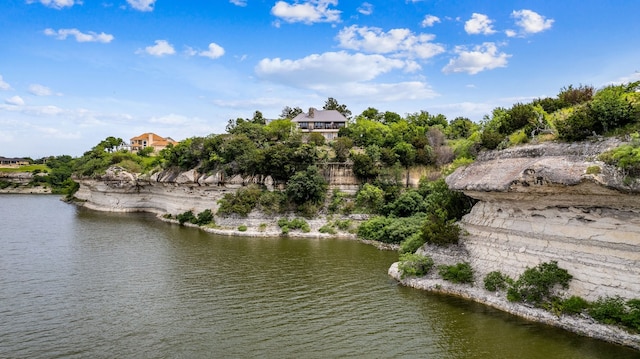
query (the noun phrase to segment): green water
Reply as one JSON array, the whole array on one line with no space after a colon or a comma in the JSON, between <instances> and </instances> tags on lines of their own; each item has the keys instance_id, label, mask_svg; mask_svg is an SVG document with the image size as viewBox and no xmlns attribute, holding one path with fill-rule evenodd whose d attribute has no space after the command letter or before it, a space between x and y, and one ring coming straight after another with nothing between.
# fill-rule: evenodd
<instances>
[{"instance_id":1,"label":"green water","mask_svg":"<svg viewBox=\"0 0 640 359\"><path fill-rule=\"evenodd\" d=\"M0 216L4 221L0 237L0 358L437 358L639 358L640 352L571 334L558 329L529 322L480 305L452 297L436 295L400 286L386 275L389 265L397 259L397 254L352 241L336 240L222 237L161 222L149 215L101 213L80 209L61 202L55 196L1 195Z\"/></svg>"}]
</instances>

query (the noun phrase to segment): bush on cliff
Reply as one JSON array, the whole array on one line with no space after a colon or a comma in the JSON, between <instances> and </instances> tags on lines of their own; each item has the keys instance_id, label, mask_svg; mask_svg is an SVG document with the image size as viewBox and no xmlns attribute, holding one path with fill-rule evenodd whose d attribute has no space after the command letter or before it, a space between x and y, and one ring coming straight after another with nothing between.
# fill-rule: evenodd
<instances>
[{"instance_id":1,"label":"bush on cliff","mask_svg":"<svg viewBox=\"0 0 640 359\"><path fill-rule=\"evenodd\" d=\"M533 268L527 268L524 272L507 291L507 299L510 301L527 302L539 307L549 303L557 297L553 290L558 286L566 289L572 277L567 270L558 267L556 261L542 263Z\"/></svg>"},{"instance_id":2,"label":"bush on cliff","mask_svg":"<svg viewBox=\"0 0 640 359\"><path fill-rule=\"evenodd\" d=\"M473 271L469 263L463 262L465 263L458 263L454 265L442 265L438 266L438 274L445 280L455 283L473 283Z\"/></svg>"},{"instance_id":3,"label":"bush on cliff","mask_svg":"<svg viewBox=\"0 0 640 359\"><path fill-rule=\"evenodd\" d=\"M623 326L632 330L637 333L640 332L640 299L632 299L625 302L621 297L615 296L617 297L604 297L591 304L591 305L588 311L589 315L599 322L606 324L617 325Z\"/></svg>"},{"instance_id":4,"label":"bush on cliff","mask_svg":"<svg viewBox=\"0 0 640 359\"><path fill-rule=\"evenodd\" d=\"M400 272L402 278L409 276L424 276L430 271L434 264L434 262L432 258L428 256L420 255L412 253L406 253L399 256L398 269Z\"/></svg>"}]
</instances>

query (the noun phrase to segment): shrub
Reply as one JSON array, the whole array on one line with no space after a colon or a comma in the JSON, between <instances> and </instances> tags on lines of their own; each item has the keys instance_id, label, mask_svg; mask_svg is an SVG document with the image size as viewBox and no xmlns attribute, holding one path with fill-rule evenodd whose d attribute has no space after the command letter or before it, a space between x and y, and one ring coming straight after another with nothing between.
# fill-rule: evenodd
<instances>
[{"instance_id":1,"label":"shrub","mask_svg":"<svg viewBox=\"0 0 640 359\"><path fill-rule=\"evenodd\" d=\"M258 231L263 232L266 230L267 226L267 224L265 223L260 223L259 228L258 226Z\"/></svg>"},{"instance_id":2,"label":"shrub","mask_svg":"<svg viewBox=\"0 0 640 359\"><path fill-rule=\"evenodd\" d=\"M335 226L340 230L344 231L348 231L351 227L351 220L347 219L343 219L345 220L336 220L335 222Z\"/></svg>"},{"instance_id":3,"label":"shrub","mask_svg":"<svg viewBox=\"0 0 640 359\"><path fill-rule=\"evenodd\" d=\"M197 224L201 226L209 224L213 222L213 214L211 210L210 209L206 209L205 211L199 213L195 221L196 223Z\"/></svg>"},{"instance_id":4,"label":"shrub","mask_svg":"<svg viewBox=\"0 0 640 359\"><path fill-rule=\"evenodd\" d=\"M280 218L277 223L282 230L283 234L288 234L289 230L293 230L298 229L305 233L310 232L310 228L308 223L303 219L299 218L295 218L289 221L289 220L285 218Z\"/></svg>"},{"instance_id":5,"label":"shrub","mask_svg":"<svg viewBox=\"0 0 640 359\"><path fill-rule=\"evenodd\" d=\"M260 210L266 214L271 215L277 213L281 213L285 211L287 198L283 192L275 191L263 191L258 199L258 203Z\"/></svg>"},{"instance_id":6,"label":"shrub","mask_svg":"<svg viewBox=\"0 0 640 359\"><path fill-rule=\"evenodd\" d=\"M507 290L507 299L510 301L524 301L539 306L545 303L549 303L555 297L552 292L553 288L559 285L564 289L568 288L568 284L572 277L566 270L558 267L557 262L553 261L546 263L542 263L533 268L527 268L514 284Z\"/></svg>"},{"instance_id":7,"label":"shrub","mask_svg":"<svg viewBox=\"0 0 640 359\"><path fill-rule=\"evenodd\" d=\"M631 175L636 176L640 175L640 135L636 133L631 135L632 139L631 143L623 145L609 151L602 153L599 157L599 159L608 164L613 165L625 171Z\"/></svg>"},{"instance_id":8,"label":"shrub","mask_svg":"<svg viewBox=\"0 0 640 359\"><path fill-rule=\"evenodd\" d=\"M447 220L444 210L440 210L435 213L430 213L421 230L424 242L441 246L445 246L458 243L460 234L460 227L456 224L454 220Z\"/></svg>"},{"instance_id":9,"label":"shrub","mask_svg":"<svg viewBox=\"0 0 640 359\"><path fill-rule=\"evenodd\" d=\"M484 287L486 290L494 292L500 290L505 290L508 286L513 280L507 276L498 271L492 271L485 276L484 281Z\"/></svg>"},{"instance_id":10,"label":"shrub","mask_svg":"<svg viewBox=\"0 0 640 359\"><path fill-rule=\"evenodd\" d=\"M585 311L590 306L589 302L582 298L577 296L572 296L562 302L562 312L568 314L579 314Z\"/></svg>"},{"instance_id":11,"label":"shrub","mask_svg":"<svg viewBox=\"0 0 640 359\"><path fill-rule=\"evenodd\" d=\"M599 322L606 324L618 324L622 322L626 314L623 298L617 296L615 297L609 297L601 298L594 302L588 312L590 316Z\"/></svg>"},{"instance_id":12,"label":"shrub","mask_svg":"<svg viewBox=\"0 0 640 359\"><path fill-rule=\"evenodd\" d=\"M586 174L595 174L593 175L599 174L601 173L601 169L600 166L589 166L586 170Z\"/></svg>"},{"instance_id":13,"label":"shrub","mask_svg":"<svg viewBox=\"0 0 640 359\"><path fill-rule=\"evenodd\" d=\"M355 202L357 206L365 210L369 213L380 213L380 210L384 204L384 191L378 187L369 183L365 183L361 189L357 193Z\"/></svg>"},{"instance_id":14,"label":"shrub","mask_svg":"<svg viewBox=\"0 0 640 359\"><path fill-rule=\"evenodd\" d=\"M256 184L240 189L234 193L228 193L224 195L222 199L218 201L220 206L218 210L218 215L224 215L237 214L245 218L256 206L262 194L261 190Z\"/></svg>"},{"instance_id":15,"label":"shrub","mask_svg":"<svg viewBox=\"0 0 640 359\"><path fill-rule=\"evenodd\" d=\"M191 210L190 210L183 213L177 215L176 217L180 224L182 225L187 222L192 223L196 221L196 218Z\"/></svg>"},{"instance_id":16,"label":"shrub","mask_svg":"<svg viewBox=\"0 0 640 359\"><path fill-rule=\"evenodd\" d=\"M246 225L240 225L237 229L239 230L237 231L244 232L248 230L246 229L248 229Z\"/></svg>"},{"instance_id":17,"label":"shrub","mask_svg":"<svg viewBox=\"0 0 640 359\"><path fill-rule=\"evenodd\" d=\"M419 249L419 248L425 244L424 240L420 233L415 233L400 243L400 253L413 253Z\"/></svg>"},{"instance_id":18,"label":"shrub","mask_svg":"<svg viewBox=\"0 0 640 359\"><path fill-rule=\"evenodd\" d=\"M632 105L627 99L625 94L628 90L626 85L611 85L599 90L595 95L589 106L594 118L598 119L602 127L605 132L625 125L633 121L635 113Z\"/></svg>"},{"instance_id":19,"label":"shrub","mask_svg":"<svg viewBox=\"0 0 640 359\"><path fill-rule=\"evenodd\" d=\"M429 256L425 256L411 253L407 253L400 255L398 266L402 278L409 276L423 276L427 274L433 266L434 262Z\"/></svg>"},{"instance_id":20,"label":"shrub","mask_svg":"<svg viewBox=\"0 0 640 359\"><path fill-rule=\"evenodd\" d=\"M327 224L319 228L319 232L322 233L332 234L336 234L336 232L335 230L331 225Z\"/></svg>"},{"instance_id":21,"label":"shrub","mask_svg":"<svg viewBox=\"0 0 640 359\"><path fill-rule=\"evenodd\" d=\"M594 134L600 134L603 130L602 125L590 110L588 106L579 106L566 119L556 122L555 125L560 139L567 141L580 141L585 139Z\"/></svg>"},{"instance_id":22,"label":"shrub","mask_svg":"<svg viewBox=\"0 0 640 359\"><path fill-rule=\"evenodd\" d=\"M438 272L441 277L446 280L455 283L473 283L473 271L470 265L466 263L458 263L455 265L442 265L438 267Z\"/></svg>"}]
</instances>

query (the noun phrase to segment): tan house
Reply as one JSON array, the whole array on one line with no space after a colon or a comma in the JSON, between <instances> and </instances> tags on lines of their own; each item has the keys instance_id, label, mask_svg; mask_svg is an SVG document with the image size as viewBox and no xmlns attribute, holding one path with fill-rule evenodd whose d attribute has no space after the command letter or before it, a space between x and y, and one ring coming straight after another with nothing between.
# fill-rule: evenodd
<instances>
[{"instance_id":1,"label":"tan house","mask_svg":"<svg viewBox=\"0 0 640 359\"><path fill-rule=\"evenodd\" d=\"M18 167L24 165L28 165L30 161L24 158L11 158L1 157L0 155L0 166L5 167Z\"/></svg>"},{"instance_id":2,"label":"tan house","mask_svg":"<svg viewBox=\"0 0 640 359\"><path fill-rule=\"evenodd\" d=\"M147 147L153 147L155 152L162 150L170 144L176 145L178 142L174 140L169 137L161 137L154 133L145 133L141 135L130 139L130 150L133 152L137 152Z\"/></svg>"},{"instance_id":3,"label":"tan house","mask_svg":"<svg viewBox=\"0 0 640 359\"><path fill-rule=\"evenodd\" d=\"M293 122L297 124L298 128L304 133L316 132L322 134L326 140L330 141L337 138L339 129L346 126L348 119L336 110L318 110L312 107L310 108L308 113L301 113L292 119Z\"/></svg>"}]
</instances>

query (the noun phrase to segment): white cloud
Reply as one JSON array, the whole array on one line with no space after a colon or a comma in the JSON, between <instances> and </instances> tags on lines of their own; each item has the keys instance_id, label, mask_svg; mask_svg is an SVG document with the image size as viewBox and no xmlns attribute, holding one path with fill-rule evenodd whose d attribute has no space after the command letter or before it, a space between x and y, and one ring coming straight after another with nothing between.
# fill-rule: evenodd
<instances>
[{"instance_id":1,"label":"white cloud","mask_svg":"<svg viewBox=\"0 0 640 359\"><path fill-rule=\"evenodd\" d=\"M371 15L373 12L373 5L367 2L364 2L358 9L357 8L358 12L364 15Z\"/></svg>"},{"instance_id":2,"label":"white cloud","mask_svg":"<svg viewBox=\"0 0 640 359\"><path fill-rule=\"evenodd\" d=\"M206 57L213 59L216 59L224 55L225 51L222 47L215 43L210 43L207 51L202 51L198 53L198 55Z\"/></svg>"},{"instance_id":3,"label":"white cloud","mask_svg":"<svg viewBox=\"0 0 640 359\"><path fill-rule=\"evenodd\" d=\"M149 11L153 11L156 0L127 0L127 3L133 8L140 11L147 12Z\"/></svg>"},{"instance_id":4,"label":"white cloud","mask_svg":"<svg viewBox=\"0 0 640 359\"><path fill-rule=\"evenodd\" d=\"M471 19L465 22L465 31L469 34L482 34L487 35L492 34L496 32L492 26L493 20L489 19L487 15L477 13L473 13Z\"/></svg>"},{"instance_id":5,"label":"white cloud","mask_svg":"<svg viewBox=\"0 0 640 359\"><path fill-rule=\"evenodd\" d=\"M8 83L4 81L2 75L0 75L0 90L7 90L11 89L11 87Z\"/></svg>"},{"instance_id":6,"label":"white cloud","mask_svg":"<svg viewBox=\"0 0 640 359\"><path fill-rule=\"evenodd\" d=\"M19 96L12 96L14 97L7 98L4 102L9 105L18 106L23 106L25 103L23 99Z\"/></svg>"},{"instance_id":7,"label":"white cloud","mask_svg":"<svg viewBox=\"0 0 640 359\"><path fill-rule=\"evenodd\" d=\"M329 87L323 92L329 96L333 93L339 94L345 98L352 98L364 99L369 103L384 102L407 101L411 101L429 99L439 96L427 83L416 81L407 81L409 82L387 83L352 83L337 87Z\"/></svg>"},{"instance_id":8,"label":"white cloud","mask_svg":"<svg viewBox=\"0 0 640 359\"><path fill-rule=\"evenodd\" d=\"M153 117L148 121L151 123L161 124L166 125L182 125L189 124L190 120L190 119L185 116L171 113L171 114L165 116L157 117Z\"/></svg>"},{"instance_id":9,"label":"white cloud","mask_svg":"<svg viewBox=\"0 0 640 359\"><path fill-rule=\"evenodd\" d=\"M434 26L435 23L437 23L441 22L440 18L436 17L438 16L430 15L426 15L421 24L422 27L430 27Z\"/></svg>"},{"instance_id":10,"label":"white cloud","mask_svg":"<svg viewBox=\"0 0 640 359\"><path fill-rule=\"evenodd\" d=\"M36 96L50 96L53 94L51 90L47 87L39 84L33 84L29 86L28 91L30 93Z\"/></svg>"},{"instance_id":11,"label":"white cloud","mask_svg":"<svg viewBox=\"0 0 640 359\"><path fill-rule=\"evenodd\" d=\"M341 11L334 9L329 9L329 5L338 5L338 0L307 0L306 2L290 4L284 1L278 1L271 10L271 14L289 23L301 22L307 24L322 22L339 22Z\"/></svg>"},{"instance_id":12,"label":"white cloud","mask_svg":"<svg viewBox=\"0 0 640 359\"><path fill-rule=\"evenodd\" d=\"M498 49L494 42L487 42L477 46L470 50L463 46L457 46L454 51L458 56L450 60L448 64L443 68L443 72L448 73L452 73L466 72L472 75L483 71L501 67L506 67L507 63L507 59L511 56L505 53L498 53Z\"/></svg>"},{"instance_id":13,"label":"white cloud","mask_svg":"<svg viewBox=\"0 0 640 359\"><path fill-rule=\"evenodd\" d=\"M156 40L155 45L146 47L144 50L138 50L137 53L141 53L144 52L153 56L161 57L167 55L171 55L175 54L175 49L170 43L165 40Z\"/></svg>"},{"instance_id":14,"label":"white cloud","mask_svg":"<svg viewBox=\"0 0 640 359\"><path fill-rule=\"evenodd\" d=\"M635 71L635 72L627 76L625 76L621 77L614 81L607 84L608 85L613 84L617 85L630 83L633 82L640 81L640 71Z\"/></svg>"},{"instance_id":15,"label":"white cloud","mask_svg":"<svg viewBox=\"0 0 640 359\"><path fill-rule=\"evenodd\" d=\"M531 10L524 9L522 10L512 12L511 16L516 19L516 23L521 29L523 34L532 34L544 31L550 28L555 20L551 19L548 19ZM508 31L507 35L512 37L516 35L515 32L511 31L511 35Z\"/></svg>"},{"instance_id":16,"label":"white cloud","mask_svg":"<svg viewBox=\"0 0 640 359\"><path fill-rule=\"evenodd\" d=\"M30 4L35 2L39 2L45 6L48 7L56 9L61 9L65 7L71 7L75 4L82 4L82 0L31 0L27 0L27 3Z\"/></svg>"},{"instance_id":17,"label":"white cloud","mask_svg":"<svg viewBox=\"0 0 640 359\"><path fill-rule=\"evenodd\" d=\"M408 29L392 29L386 32L374 27L360 27L353 25L342 29L337 36L340 47L353 50L369 52L370 53L395 54L400 56L413 57L424 59L432 57L445 51L442 45L430 42L436 37L430 34L414 34Z\"/></svg>"},{"instance_id":18,"label":"white cloud","mask_svg":"<svg viewBox=\"0 0 640 359\"><path fill-rule=\"evenodd\" d=\"M99 34L91 31L87 33L83 33L77 29L60 29L56 31L50 28L44 30L45 35L54 37L60 40L65 40L69 36L74 36L77 42L93 42L110 43L114 38L114 36L103 32Z\"/></svg>"},{"instance_id":19,"label":"white cloud","mask_svg":"<svg viewBox=\"0 0 640 359\"><path fill-rule=\"evenodd\" d=\"M315 54L296 60L283 60L279 58L271 59L264 59L259 62L255 70L258 76L264 79L299 87L312 89L326 85L345 84L343 83L369 81L382 74L395 70L406 69L409 63L398 59L391 59L380 55L350 54L343 52L329 52L321 54Z\"/></svg>"},{"instance_id":20,"label":"white cloud","mask_svg":"<svg viewBox=\"0 0 640 359\"><path fill-rule=\"evenodd\" d=\"M229 2L237 6L239 6L243 7L247 6L247 1L245 0L229 0Z\"/></svg>"}]
</instances>

